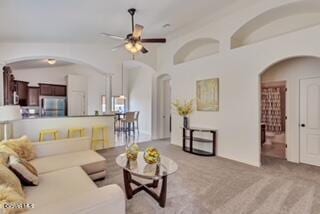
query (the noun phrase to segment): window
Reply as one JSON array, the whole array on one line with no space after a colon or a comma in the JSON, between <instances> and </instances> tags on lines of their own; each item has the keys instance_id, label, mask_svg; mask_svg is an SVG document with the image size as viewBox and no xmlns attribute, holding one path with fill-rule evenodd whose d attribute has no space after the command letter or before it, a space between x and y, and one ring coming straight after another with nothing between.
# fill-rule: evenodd
<instances>
[{"instance_id":1,"label":"window","mask_svg":"<svg viewBox=\"0 0 320 214\"><path fill-rule=\"evenodd\" d=\"M112 99L112 111L117 112L121 112L125 111L126 107L125 103L125 99L121 98L119 97L121 96L113 96Z\"/></svg>"},{"instance_id":2,"label":"window","mask_svg":"<svg viewBox=\"0 0 320 214\"><path fill-rule=\"evenodd\" d=\"M102 113L106 113L107 109L107 106L106 97L107 96L103 95L101 97L101 103Z\"/></svg>"}]
</instances>

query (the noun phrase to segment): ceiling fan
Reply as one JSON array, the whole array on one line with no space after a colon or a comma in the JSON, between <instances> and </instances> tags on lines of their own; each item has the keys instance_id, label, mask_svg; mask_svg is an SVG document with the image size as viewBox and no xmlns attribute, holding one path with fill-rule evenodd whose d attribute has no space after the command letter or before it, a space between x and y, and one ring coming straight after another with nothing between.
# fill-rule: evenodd
<instances>
[{"instance_id":1,"label":"ceiling fan","mask_svg":"<svg viewBox=\"0 0 320 214\"><path fill-rule=\"evenodd\" d=\"M128 10L128 11L131 16L132 28L132 33L130 33L125 37L123 37L107 33L100 33L103 35L116 40L121 40L124 42L123 43L113 48L112 47L112 51L115 51L123 47L125 47L130 53L135 54L139 52L141 52L144 54L148 53L148 51L143 45L143 43L166 43L166 39L164 38L142 38L142 35L144 27L142 25L136 24L134 22L134 16L136 12L136 8L132 8Z\"/></svg>"}]
</instances>

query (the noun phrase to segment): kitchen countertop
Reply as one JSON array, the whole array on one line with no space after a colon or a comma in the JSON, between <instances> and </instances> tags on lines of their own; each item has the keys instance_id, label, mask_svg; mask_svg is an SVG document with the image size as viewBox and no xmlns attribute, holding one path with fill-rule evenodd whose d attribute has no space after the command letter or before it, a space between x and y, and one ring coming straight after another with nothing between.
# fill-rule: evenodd
<instances>
[{"instance_id":1,"label":"kitchen countertop","mask_svg":"<svg viewBox=\"0 0 320 214\"><path fill-rule=\"evenodd\" d=\"M27 117L23 117L23 119L49 119L53 118L51 119L60 118L70 118L85 117L113 117L116 115L114 114L104 114L102 115L85 115L73 116L69 116L53 117L41 117L33 116Z\"/></svg>"}]
</instances>

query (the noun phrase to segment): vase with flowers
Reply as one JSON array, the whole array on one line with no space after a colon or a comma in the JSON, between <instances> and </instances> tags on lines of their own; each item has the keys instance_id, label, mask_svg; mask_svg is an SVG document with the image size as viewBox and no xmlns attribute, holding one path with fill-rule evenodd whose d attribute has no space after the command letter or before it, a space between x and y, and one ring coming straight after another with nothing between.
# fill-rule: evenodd
<instances>
[{"instance_id":1,"label":"vase with flowers","mask_svg":"<svg viewBox=\"0 0 320 214\"><path fill-rule=\"evenodd\" d=\"M175 100L177 101L171 104L175 107L178 114L183 117L183 125L185 128L189 128L190 124L189 123L189 117L193 111L193 100L186 101L182 102L178 100Z\"/></svg>"}]
</instances>

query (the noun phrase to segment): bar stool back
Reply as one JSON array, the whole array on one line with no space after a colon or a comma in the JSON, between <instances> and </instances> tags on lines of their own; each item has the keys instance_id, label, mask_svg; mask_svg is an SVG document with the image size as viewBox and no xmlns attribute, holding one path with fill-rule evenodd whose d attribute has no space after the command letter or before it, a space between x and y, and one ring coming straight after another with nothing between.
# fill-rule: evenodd
<instances>
[{"instance_id":1,"label":"bar stool back","mask_svg":"<svg viewBox=\"0 0 320 214\"><path fill-rule=\"evenodd\" d=\"M109 127L105 126L94 126L92 130L92 144L91 146L93 150L97 150L97 147L100 143L102 146L102 148L105 148L105 144L106 145L110 146L109 133Z\"/></svg>"},{"instance_id":2,"label":"bar stool back","mask_svg":"<svg viewBox=\"0 0 320 214\"><path fill-rule=\"evenodd\" d=\"M69 129L68 130L68 138L83 137L86 135L85 132L85 128L71 128Z\"/></svg>"},{"instance_id":3,"label":"bar stool back","mask_svg":"<svg viewBox=\"0 0 320 214\"><path fill-rule=\"evenodd\" d=\"M47 129L45 130L41 130L40 134L39 135L39 141L42 142L47 140L47 137L51 137L51 140L56 140L60 139L60 132L58 130L52 129Z\"/></svg>"}]
</instances>

